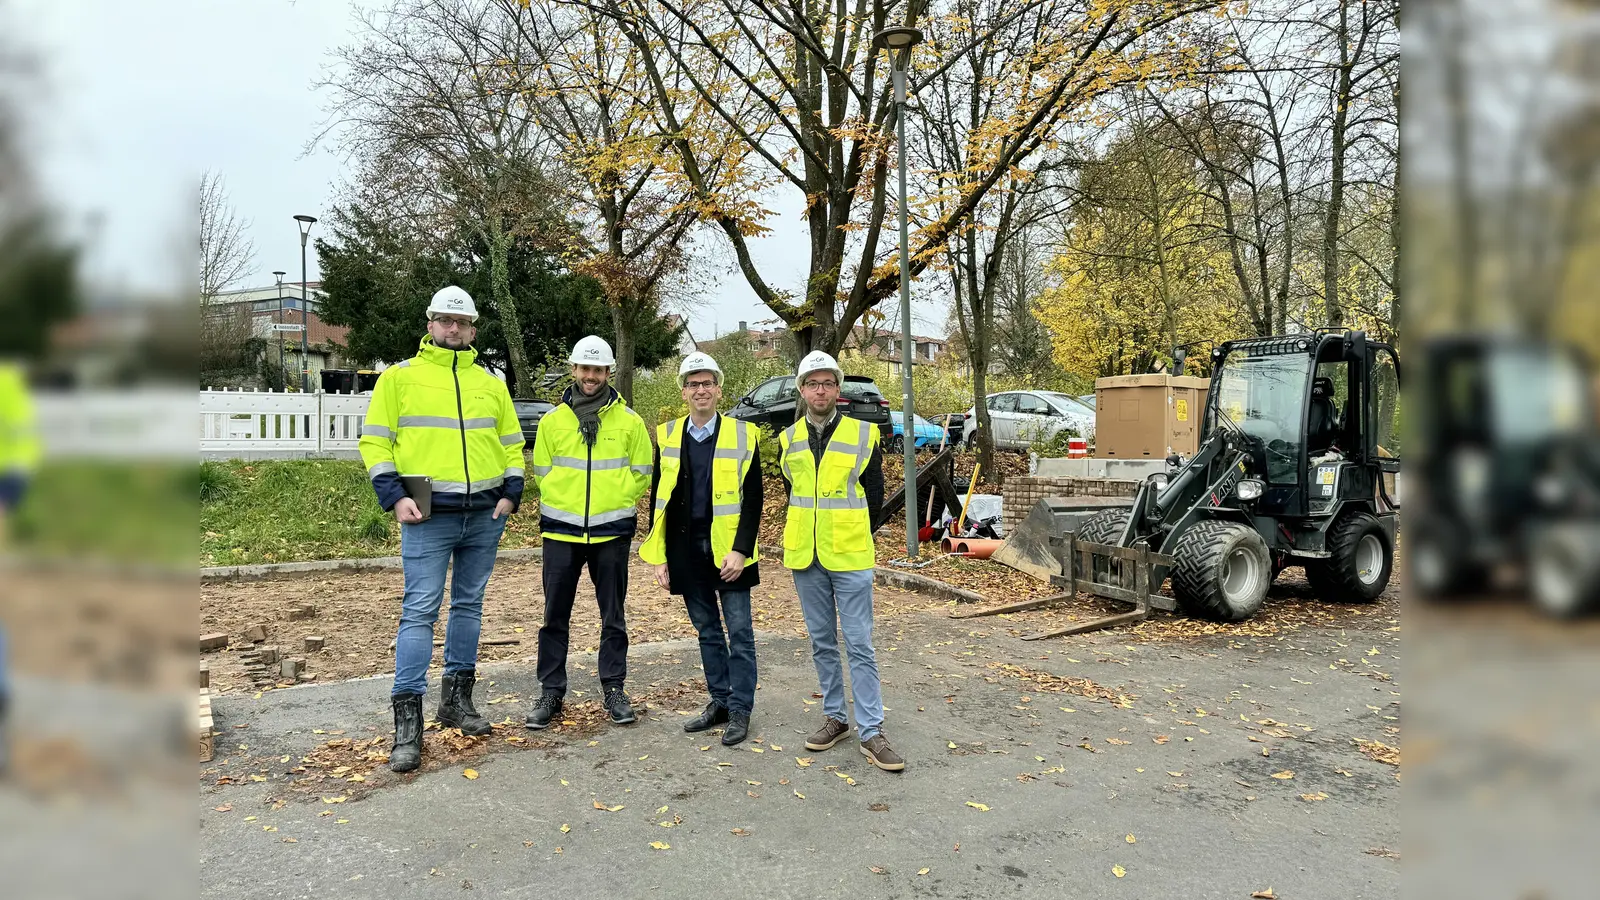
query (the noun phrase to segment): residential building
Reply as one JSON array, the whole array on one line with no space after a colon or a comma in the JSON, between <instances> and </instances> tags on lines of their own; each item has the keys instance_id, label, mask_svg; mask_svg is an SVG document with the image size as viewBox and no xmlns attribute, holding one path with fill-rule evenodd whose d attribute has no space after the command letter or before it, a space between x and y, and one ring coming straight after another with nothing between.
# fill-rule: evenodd
<instances>
[{"instance_id":1,"label":"residential building","mask_svg":"<svg viewBox=\"0 0 1600 900\"><path fill-rule=\"evenodd\" d=\"M300 325L304 324L310 384L315 391L321 383L320 373L325 369L348 368L350 362L339 353L348 336L348 327L327 324L319 315L322 296L320 281L307 284L309 303L302 304L301 285L296 281L281 284L225 291L217 295L207 307L207 316L248 316L250 336L265 341L264 352L269 363L276 358L282 361L285 384L291 388L298 388L302 366Z\"/></svg>"}]
</instances>

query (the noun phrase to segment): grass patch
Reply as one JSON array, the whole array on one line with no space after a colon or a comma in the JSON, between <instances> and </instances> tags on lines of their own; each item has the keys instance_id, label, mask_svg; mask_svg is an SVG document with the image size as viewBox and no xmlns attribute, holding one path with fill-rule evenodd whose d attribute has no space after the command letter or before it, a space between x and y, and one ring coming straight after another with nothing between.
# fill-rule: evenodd
<instances>
[{"instance_id":1,"label":"grass patch","mask_svg":"<svg viewBox=\"0 0 1600 900\"><path fill-rule=\"evenodd\" d=\"M196 476L193 466L180 464L75 460L47 463L40 468L11 526L11 537L21 551L44 556L187 567L196 553L194 537Z\"/></svg>"},{"instance_id":2,"label":"grass patch","mask_svg":"<svg viewBox=\"0 0 1600 900\"><path fill-rule=\"evenodd\" d=\"M345 558L364 558L399 555L399 527L391 514L381 510L361 463L354 460L210 461L199 465L199 563L202 567ZM501 547L538 546L536 504L530 502L511 519Z\"/></svg>"}]
</instances>

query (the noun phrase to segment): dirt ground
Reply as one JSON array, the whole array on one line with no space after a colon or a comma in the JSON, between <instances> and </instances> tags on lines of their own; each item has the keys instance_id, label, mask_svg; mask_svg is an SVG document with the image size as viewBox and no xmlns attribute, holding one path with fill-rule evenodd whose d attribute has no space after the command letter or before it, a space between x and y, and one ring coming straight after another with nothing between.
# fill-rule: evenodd
<instances>
[{"instance_id":1,"label":"dirt ground","mask_svg":"<svg viewBox=\"0 0 1600 900\"><path fill-rule=\"evenodd\" d=\"M252 624L266 625L267 645L279 646L283 655L305 657L307 675L321 682L393 672L392 642L397 628L403 580L400 570L286 578L201 584L199 633L227 632L231 637L229 649L200 655L209 666L213 691L224 692L264 688L248 679L239 653L254 647L242 634ZM1182 641L1204 637L1271 637L1309 628L1399 628L1398 588L1372 605L1329 604L1314 598L1297 569L1282 574L1261 614L1244 623L1219 624L1161 612L1135 627L1116 630L1136 642ZM485 661L534 660L543 607L539 561L501 563L490 582L485 599L483 640L516 640L517 644L481 646L480 659ZM640 644L695 636L681 600L655 585L649 566L634 564L626 607L630 642ZM763 582L752 593L754 624L759 631L801 637L805 633L791 576L771 558L762 565ZM994 629L1018 638L1115 611L1086 594L1042 609L970 620L975 630ZM962 561L976 572L968 584L994 579L994 590L984 592L998 604L1052 593L1052 588L994 562ZM875 597L880 627L892 627L896 619L908 613L945 613L957 610L957 604L879 585ZM591 583L583 580L572 619L572 652L594 652L599 642L600 623ZM298 604L315 608L314 618L290 621L287 611ZM308 653L301 648L306 636L324 637L324 649ZM447 612L442 611L435 639L442 640ZM434 667L442 664L442 649L436 649Z\"/></svg>"}]
</instances>

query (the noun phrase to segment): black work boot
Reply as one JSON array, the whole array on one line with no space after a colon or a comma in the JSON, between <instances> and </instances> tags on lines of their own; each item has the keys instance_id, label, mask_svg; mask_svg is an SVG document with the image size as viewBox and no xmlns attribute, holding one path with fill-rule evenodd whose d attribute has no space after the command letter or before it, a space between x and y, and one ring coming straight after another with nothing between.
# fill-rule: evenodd
<instances>
[{"instance_id":1,"label":"black work boot","mask_svg":"<svg viewBox=\"0 0 1600 900\"><path fill-rule=\"evenodd\" d=\"M616 724L630 724L636 721L636 717L629 700L621 685L605 687L604 700L604 706L610 717L612 722Z\"/></svg>"},{"instance_id":2,"label":"black work boot","mask_svg":"<svg viewBox=\"0 0 1600 900\"><path fill-rule=\"evenodd\" d=\"M442 728L459 728L464 735L479 736L490 734L493 729L489 721L475 710L472 697L475 684L475 670L465 670L453 674L447 673L442 676L441 698L437 718Z\"/></svg>"},{"instance_id":3,"label":"black work boot","mask_svg":"<svg viewBox=\"0 0 1600 900\"><path fill-rule=\"evenodd\" d=\"M749 713L731 713L720 742L725 746L732 746L740 743L747 739L750 721Z\"/></svg>"},{"instance_id":4,"label":"black work boot","mask_svg":"<svg viewBox=\"0 0 1600 900\"><path fill-rule=\"evenodd\" d=\"M688 733L696 733L705 731L728 721L729 715L728 709L713 701L705 707L701 714L683 725L683 730Z\"/></svg>"},{"instance_id":5,"label":"black work boot","mask_svg":"<svg viewBox=\"0 0 1600 900\"><path fill-rule=\"evenodd\" d=\"M412 693L395 694L392 699L395 723L395 737L389 760L390 770L399 773L409 772L419 768L421 757L423 722L423 695Z\"/></svg>"},{"instance_id":6,"label":"black work boot","mask_svg":"<svg viewBox=\"0 0 1600 900\"><path fill-rule=\"evenodd\" d=\"M561 712L563 708L563 698L559 695L545 690L535 703L525 722L526 728L533 730L542 730L548 727L551 723Z\"/></svg>"}]
</instances>

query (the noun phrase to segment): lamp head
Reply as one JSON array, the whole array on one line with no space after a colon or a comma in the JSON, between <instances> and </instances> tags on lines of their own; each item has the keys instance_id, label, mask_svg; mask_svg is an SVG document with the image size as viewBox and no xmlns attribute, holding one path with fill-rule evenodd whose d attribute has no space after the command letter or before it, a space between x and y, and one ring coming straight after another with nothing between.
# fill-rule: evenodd
<instances>
[{"instance_id":1,"label":"lamp head","mask_svg":"<svg viewBox=\"0 0 1600 900\"><path fill-rule=\"evenodd\" d=\"M892 51L904 51L908 50L923 40L923 32L919 29L906 26L892 26L879 31L873 36L873 48L878 49L886 49Z\"/></svg>"}]
</instances>

